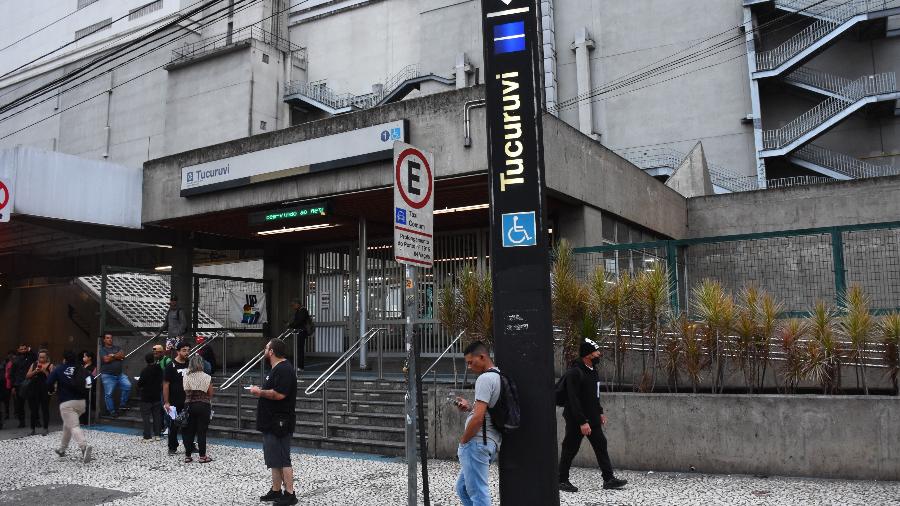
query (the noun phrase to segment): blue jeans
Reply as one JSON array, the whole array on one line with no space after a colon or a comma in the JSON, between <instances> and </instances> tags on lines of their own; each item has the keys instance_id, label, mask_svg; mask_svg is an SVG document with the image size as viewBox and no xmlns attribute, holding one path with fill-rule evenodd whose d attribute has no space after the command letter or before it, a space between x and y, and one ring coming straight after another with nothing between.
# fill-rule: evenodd
<instances>
[{"instance_id":1,"label":"blue jeans","mask_svg":"<svg viewBox=\"0 0 900 506\"><path fill-rule=\"evenodd\" d=\"M117 384L120 390L120 408L125 406L128 401L131 388L130 382L124 373L117 376L112 374L108 374L102 373L101 380L103 385L105 405L108 413L112 413L115 409L113 401L113 391Z\"/></svg>"},{"instance_id":2,"label":"blue jeans","mask_svg":"<svg viewBox=\"0 0 900 506\"><path fill-rule=\"evenodd\" d=\"M496 443L489 439L486 446L479 434L468 442L459 446L458 453L461 469L456 486L456 490L463 506L490 506L491 500L488 477L490 464L496 460L497 452Z\"/></svg>"}]
</instances>

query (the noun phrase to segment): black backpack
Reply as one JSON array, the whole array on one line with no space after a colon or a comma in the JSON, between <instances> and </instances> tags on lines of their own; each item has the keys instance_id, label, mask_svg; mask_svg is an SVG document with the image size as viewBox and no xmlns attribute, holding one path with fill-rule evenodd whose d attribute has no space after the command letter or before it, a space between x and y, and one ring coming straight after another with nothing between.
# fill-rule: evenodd
<instances>
[{"instance_id":1,"label":"black backpack","mask_svg":"<svg viewBox=\"0 0 900 506\"><path fill-rule=\"evenodd\" d=\"M564 407L568 401L568 394L566 388L566 380L569 374L580 374L576 366L572 366L560 377L555 386L555 404L560 407Z\"/></svg>"},{"instance_id":2,"label":"black backpack","mask_svg":"<svg viewBox=\"0 0 900 506\"><path fill-rule=\"evenodd\" d=\"M497 401L493 407L488 407L488 412L495 427L500 433L505 435L519 428L521 421L521 414L518 396L517 386L507 375L496 369L491 369L485 372L492 372L498 374L501 380L501 390ZM483 436L484 444L487 444L486 427L486 418L483 424Z\"/></svg>"}]
</instances>

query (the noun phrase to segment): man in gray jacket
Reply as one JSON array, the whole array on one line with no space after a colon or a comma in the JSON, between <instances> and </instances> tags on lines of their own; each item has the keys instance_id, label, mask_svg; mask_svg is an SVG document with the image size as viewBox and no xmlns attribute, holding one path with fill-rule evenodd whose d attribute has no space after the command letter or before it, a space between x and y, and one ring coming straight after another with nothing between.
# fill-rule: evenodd
<instances>
[{"instance_id":1,"label":"man in gray jacket","mask_svg":"<svg viewBox=\"0 0 900 506\"><path fill-rule=\"evenodd\" d=\"M175 353L174 347L176 343L181 342L187 331L187 326L188 322L183 310L178 305L178 300L177 296L173 294L170 298L169 307L162 327L159 332L167 331L168 335L166 341L166 351L171 354Z\"/></svg>"}]
</instances>

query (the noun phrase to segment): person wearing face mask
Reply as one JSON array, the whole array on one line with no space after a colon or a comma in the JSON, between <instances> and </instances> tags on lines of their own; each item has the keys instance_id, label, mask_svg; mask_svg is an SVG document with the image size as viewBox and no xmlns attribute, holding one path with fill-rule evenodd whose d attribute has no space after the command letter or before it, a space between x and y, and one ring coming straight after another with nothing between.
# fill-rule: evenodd
<instances>
[{"instance_id":1,"label":"person wearing face mask","mask_svg":"<svg viewBox=\"0 0 900 506\"><path fill-rule=\"evenodd\" d=\"M628 481L615 477L607 448L607 441L601 428L608 422L600 402L600 382L597 368L599 364L601 353L597 344L592 339L585 339L580 346L579 354L580 358L565 374L564 382L567 398L563 413L565 421L565 435L562 445L559 467L559 475L560 491L577 492L577 488L569 482L569 473L572 462L580 447L583 438L587 437L595 453L601 472L604 489L617 489L623 487Z\"/></svg>"}]
</instances>

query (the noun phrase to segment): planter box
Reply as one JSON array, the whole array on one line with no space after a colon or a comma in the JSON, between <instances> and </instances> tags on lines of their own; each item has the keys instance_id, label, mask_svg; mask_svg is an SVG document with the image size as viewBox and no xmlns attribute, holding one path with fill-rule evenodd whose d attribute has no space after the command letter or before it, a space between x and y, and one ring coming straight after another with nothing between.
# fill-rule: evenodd
<instances>
[{"instance_id":1,"label":"planter box","mask_svg":"<svg viewBox=\"0 0 900 506\"><path fill-rule=\"evenodd\" d=\"M606 431L611 458L615 468L642 470L688 472L691 466L703 473L770 475L857 479L897 480L900 476L900 398L896 397L672 394L603 393L603 405L609 421ZM439 458L455 458L458 439L464 428L464 416L444 402L449 389L439 389L430 401L430 454ZM596 468L597 464L589 443L584 441L573 465ZM558 407L557 438L561 443L563 435L562 409ZM462 394L473 398L472 390Z\"/></svg>"}]
</instances>

